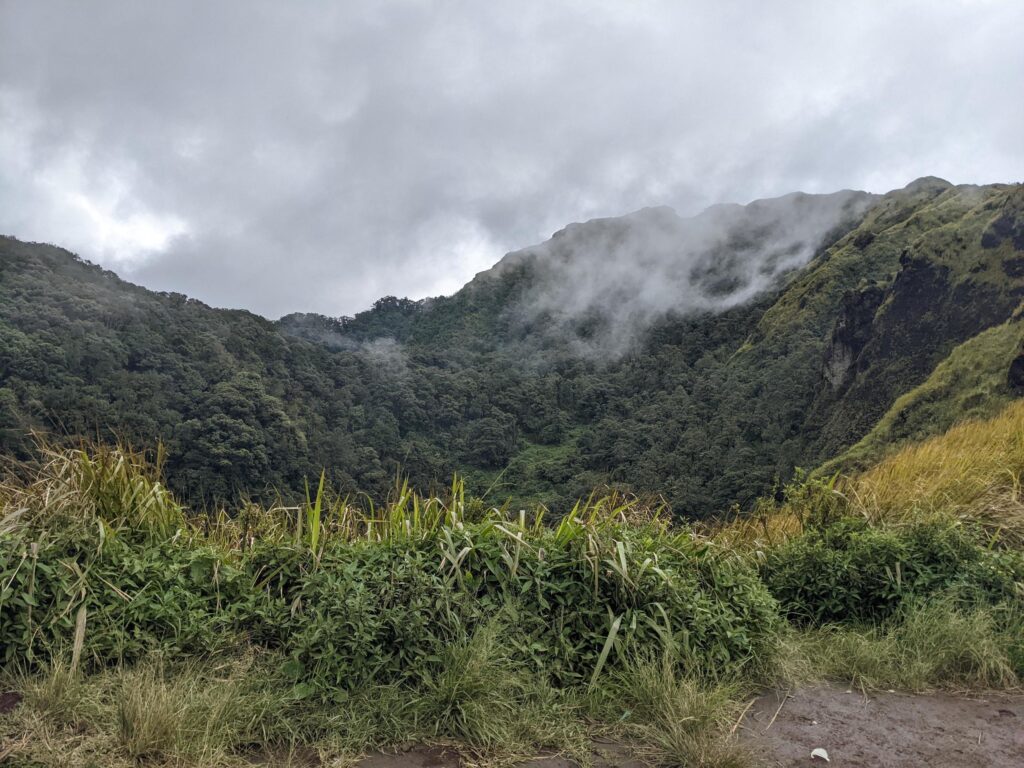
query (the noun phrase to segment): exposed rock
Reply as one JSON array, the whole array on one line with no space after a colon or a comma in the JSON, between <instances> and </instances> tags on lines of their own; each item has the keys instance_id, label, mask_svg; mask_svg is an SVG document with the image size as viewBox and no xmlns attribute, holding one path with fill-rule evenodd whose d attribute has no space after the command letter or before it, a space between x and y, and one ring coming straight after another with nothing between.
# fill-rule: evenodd
<instances>
[{"instance_id":1,"label":"exposed rock","mask_svg":"<svg viewBox=\"0 0 1024 768\"><path fill-rule=\"evenodd\" d=\"M1018 350L1017 355L1011 363L1008 370L1007 377L1007 382L1012 390L1019 394L1024 393L1024 348Z\"/></svg>"},{"instance_id":2,"label":"exposed rock","mask_svg":"<svg viewBox=\"0 0 1024 768\"><path fill-rule=\"evenodd\" d=\"M845 387L853 378L857 358L871 336L871 331L875 313L885 297L885 290L879 286L871 286L861 291L851 291L844 295L837 320L832 332L831 340L825 352L824 376L833 391L838 391Z\"/></svg>"},{"instance_id":3,"label":"exposed rock","mask_svg":"<svg viewBox=\"0 0 1024 768\"><path fill-rule=\"evenodd\" d=\"M986 226L981 238L981 248L997 248L1003 243L1008 240L1013 243L1015 250L1024 251L1024 194L1018 189L1007 199L998 215Z\"/></svg>"},{"instance_id":4,"label":"exposed rock","mask_svg":"<svg viewBox=\"0 0 1024 768\"><path fill-rule=\"evenodd\" d=\"M863 250L871 244L876 238L876 234L873 231L867 230L857 234L853 242L854 246L860 250Z\"/></svg>"},{"instance_id":5,"label":"exposed rock","mask_svg":"<svg viewBox=\"0 0 1024 768\"><path fill-rule=\"evenodd\" d=\"M1024 257L1019 257L1015 258L1002 260L1002 267L1005 274L1011 277L1016 278L1024 277Z\"/></svg>"},{"instance_id":6,"label":"exposed rock","mask_svg":"<svg viewBox=\"0 0 1024 768\"><path fill-rule=\"evenodd\" d=\"M987 249L996 248L1006 240L1010 238L1015 249L1024 251L1024 220L1020 220L1011 212L1007 212L997 218L987 227L982 236L981 245Z\"/></svg>"},{"instance_id":7,"label":"exposed rock","mask_svg":"<svg viewBox=\"0 0 1024 768\"><path fill-rule=\"evenodd\" d=\"M989 281L956 279L951 267L932 257L928 248L904 249L899 260L899 270L882 297L875 294L860 313L856 298L847 297L834 327L832 342L826 349L826 365L817 400L809 413L827 413L821 424L818 449L820 457L832 456L867 433L900 394L919 384L956 345L1005 320L1021 300L1017 293L1022 286L1020 278L1007 277L1004 285ZM873 303L876 308L872 317L866 316Z\"/></svg>"}]
</instances>

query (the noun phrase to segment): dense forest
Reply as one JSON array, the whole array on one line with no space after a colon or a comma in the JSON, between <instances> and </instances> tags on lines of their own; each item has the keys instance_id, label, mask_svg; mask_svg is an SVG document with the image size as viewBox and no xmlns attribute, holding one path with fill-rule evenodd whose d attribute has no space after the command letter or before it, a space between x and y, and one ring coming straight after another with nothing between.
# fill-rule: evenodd
<instances>
[{"instance_id":1,"label":"dense forest","mask_svg":"<svg viewBox=\"0 0 1024 768\"><path fill-rule=\"evenodd\" d=\"M244 311L214 309L183 295L147 291L53 246L0 238L0 453L30 457L35 429L67 441L77 436L165 445L174 488L197 506L242 497L296 496L325 466L334 488L382 497L401 474L423 490L463 472L474 492L559 506L602 485L663 495L679 516L700 517L747 505L798 469L869 463L901 440L939 433L962 416L995 413L1024 382L1018 307L1024 294L1024 186L958 186L929 177L887 194L793 195L743 206L717 206L689 220L661 208L569 226L542 245L509 254L452 296L420 301L387 297L353 319L294 314L273 322Z\"/></svg>"}]
</instances>

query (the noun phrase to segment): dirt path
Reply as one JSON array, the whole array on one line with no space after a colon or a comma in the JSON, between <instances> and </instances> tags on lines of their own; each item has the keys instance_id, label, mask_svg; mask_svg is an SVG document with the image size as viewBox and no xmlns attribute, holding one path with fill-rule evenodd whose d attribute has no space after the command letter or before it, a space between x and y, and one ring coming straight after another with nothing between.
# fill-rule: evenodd
<instances>
[{"instance_id":1,"label":"dirt path","mask_svg":"<svg viewBox=\"0 0 1024 768\"><path fill-rule=\"evenodd\" d=\"M990 695L952 696L943 694L921 695L851 691L841 687L821 686L795 690L788 698L782 691L759 697L741 725L742 737L769 766L834 766L838 768L951 768L1024 767L1024 696ZM826 749L832 762L811 758L811 751L819 747Z\"/></svg>"},{"instance_id":2,"label":"dirt path","mask_svg":"<svg viewBox=\"0 0 1024 768\"><path fill-rule=\"evenodd\" d=\"M358 768L460 768L462 761L457 753L439 748L415 748L406 752L392 753L378 753L366 756L359 764ZM646 768L645 764L633 757L628 747L623 745L609 742L595 742L591 756L594 768ZM528 761L518 764L516 768L577 768L578 764L574 761L560 756L539 756Z\"/></svg>"},{"instance_id":3,"label":"dirt path","mask_svg":"<svg viewBox=\"0 0 1024 768\"><path fill-rule=\"evenodd\" d=\"M756 756L753 764L773 768L788 768L792 766L855 768L1024 768L1024 695L993 694L965 696L868 693L825 685L763 695L754 702L739 729L740 736ZM456 753L434 748L416 748L405 752L370 754L359 764L360 768L458 768L460 760ZM593 759L596 768L641 768L642 764L622 745L595 743ZM541 757L522 764L524 768L574 768L575 763L562 757ZM818 746L827 750L831 762L811 758L811 753Z\"/></svg>"}]
</instances>

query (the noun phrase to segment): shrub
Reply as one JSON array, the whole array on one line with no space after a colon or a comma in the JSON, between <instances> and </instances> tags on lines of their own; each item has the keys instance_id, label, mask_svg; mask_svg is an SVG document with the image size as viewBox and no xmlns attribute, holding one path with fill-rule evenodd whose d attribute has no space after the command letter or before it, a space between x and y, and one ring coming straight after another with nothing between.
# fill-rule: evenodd
<instances>
[{"instance_id":1,"label":"shrub","mask_svg":"<svg viewBox=\"0 0 1024 768\"><path fill-rule=\"evenodd\" d=\"M878 624L865 626L831 625L801 631L791 636L786 660L793 683L818 678L845 680L870 688L898 688L908 690L923 690L939 687L956 688L1003 688L1018 685L1023 671L1016 656L1021 640L1019 613L1007 602L993 606L965 606L955 595L947 594L909 600L890 618Z\"/></svg>"},{"instance_id":2,"label":"shrub","mask_svg":"<svg viewBox=\"0 0 1024 768\"><path fill-rule=\"evenodd\" d=\"M879 621L893 614L907 597L955 590L963 598L983 604L1012 598L1017 590L1016 582L1024 581L1024 559L1019 553L990 551L964 528L950 523L925 523L897 528L874 528L862 519L850 518L805 532L768 553L761 570L764 581L785 612L793 621L816 624L847 621Z\"/></svg>"},{"instance_id":3,"label":"shrub","mask_svg":"<svg viewBox=\"0 0 1024 768\"><path fill-rule=\"evenodd\" d=\"M191 523L137 457L76 452L69 458L56 456L28 486L0 488L0 620L3 662L44 663L84 625L81 662L95 667L136 660L155 650L188 657L213 653L244 636L251 642L284 652L295 696L343 697L359 687L394 684L422 685L432 663L499 617L517 628L506 640L518 664L560 686L585 684L633 653L671 650L691 669L734 670L762 657L777 623L777 607L751 566L689 533L677 533L617 495L581 503L556 527L545 527L540 513L533 521L467 503L457 482L447 500L420 497L403 485L388 506L368 512L325 500L323 481L308 509L248 511L244 520L217 519Z\"/></svg>"},{"instance_id":4,"label":"shrub","mask_svg":"<svg viewBox=\"0 0 1024 768\"><path fill-rule=\"evenodd\" d=\"M157 648L188 654L213 652L230 641L232 632L242 626L252 588L244 574L225 561L222 555L210 547L178 541L130 541L100 527L96 533L80 529L32 531L0 538L0 662L45 660L72 638L80 612L84 611L85 629L82 661L96 665L135 660Z\"/></svg>"},{"instance_id":5,"label":"shrub","mask_svg":"<svg viewBox=\"0 0 1024 768\"><path fill-rule=\"evenodd\" d=\"M295 680L323 691L358 688L369 683L420 682L419 674L446 650L501 616L517 629L508 639L519 663L561 685L587 683L598 668L635 652L677 648L685 665L733 670L761 656L777 623L777 607L751 567L683 537L674 537L652 528L617 527L562 541L556 532L541 529L518 536L493 521L438 531L437 535L387 544L342 544L326 549L317 568L276 583L267 590L268 635L280 630L279 644L291 653Z\"/></svg>"}]
</instances>

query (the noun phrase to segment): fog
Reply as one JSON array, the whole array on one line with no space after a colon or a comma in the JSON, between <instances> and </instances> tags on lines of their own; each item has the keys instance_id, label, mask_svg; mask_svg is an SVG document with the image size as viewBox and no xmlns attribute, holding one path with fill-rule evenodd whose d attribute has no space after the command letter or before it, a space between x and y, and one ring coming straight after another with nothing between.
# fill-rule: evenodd
<instances>
[{"instance_id":1,"label":"fog","mask_svg":"<svg viewBox=\"0 0 1024 768\"><path fill-rule=\"evenodd\" d=\"M626 216L570 225L541 245L508 254L495 268L477 279L498 279L524 267L529 273L529 287L522 301L513 308L535 333L555 337L570 345L577 354L592 357L618 357L634 347L653 324L665 318L726 310L774 287L795 270L807 264L826 242L858 220L877 197L863 192L844 191L828 195L793 194L746 205L718 205L693 218L682 218L666 207L644 209Z\"/></svg>"}]
</instances>

